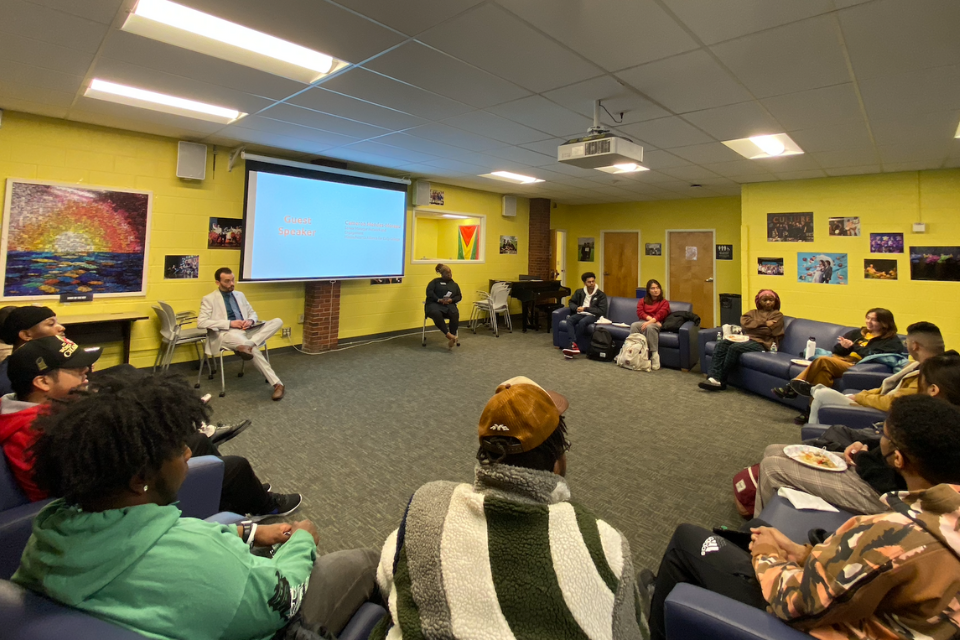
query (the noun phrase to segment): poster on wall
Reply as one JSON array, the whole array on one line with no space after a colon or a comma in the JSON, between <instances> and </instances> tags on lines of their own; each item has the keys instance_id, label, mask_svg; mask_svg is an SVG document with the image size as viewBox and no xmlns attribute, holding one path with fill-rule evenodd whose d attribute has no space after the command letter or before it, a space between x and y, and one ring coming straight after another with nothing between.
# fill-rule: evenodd
<instances>
[{"instance_id":1,"label":"poster on wall","mask_svg":"<svg viewBox=\"0 0 960 640\"><path fill-rule=\"evenodd\" d=\"M595 241L594 237L580 237L578 240L578 262L594 262L594 253Z\"/></svg>"},{"instance_id":2,"label":"poster on wall","mask_svg":"<svg viewBox=\"0 0 960 640\"><path fill-rule=\"evenodd\" d=\"M458 260L479 260L479 225L463 225L458 228Z\"/></svg>"},{"instance_id":3,"label":"poster on wall","mask_svg":"<svg viewBox=\"0 0 960 640\"><path fill-rule=\"evenodd\" d=\"M868 258L864 260L864 278L870 280L870 279L883 280L898 280L898 263L896 259L876 259Z\"/></svg>"},{"instance_id":4,"label":"poster on wall","mask_svg":"<svg viewBox=\"0 0 960 640\"><path fill-rule=\"evenodd\" d=\"M430 189L430 205L444 206L445 195L443 190L435 189Z\"/></svg>"},{"instance_id":5,"label":"poster on wall","mask_svg":"<svg viewBox=\"0 0 960 640\"><path fill-rule=\"evenodd\" d=\"M164 279L198 279L199 275L199 255L166 255L164 261Z\"/></svg>"},{"instance_id":6,"label":"poster on wall","mask_svg":"<svg viewBox=\"0 0 960 640\"><path fill-rule=\"evenodd\" d=\"M392 277L390 278L385 278L371 279L371 285L390 284L402 284L402 277Z\"/></svg>"},{"instance_id":7,"label":"poster on wall","mask_svg":"<svg viewBox=\"0 0 960 640\"><path fill-rule=\"evenodd\" d=\"M209 217L208 240L207 249L239 249L242 245L243 220L236 218Z\"/></svg>"},{"instance_id":8,"label":"poster on wall","mask_svg":"<svg viewBox=\"0 0 960 640\"><path fill-rule=\"evenodd\" d=\"M645 243L645 254L648 256L662 256L662 243Z\"/></svg>"},{"instance_id":9,"label":"poster on wall","mask_svg":"<svg viewBox=\"0 0 960 640\"><path fill-rule=\"evenodd\" d=\"M731 261L733 260L733 244L717 244L716 247L716 260Z\"/></svg>"},{"instance_id":10,"label":"poster on wall","mask_svg":"<svg viewBox=\"0 0 960 640\"><path fill-rule=\"evenodd\" d=\"M784 258L770 258L758 257L757 262L757 275L784 276Z\"/></svg>"},{"instance_id":11,"label":"poster on wall","mask_svg":"<svg viewBox=\"0 0 960 640\"><path fill-rule=\"evenodd\" d=\"M517 254L518 241L516 236L508 236L500 235L500 249L499 251L501 255L512 255Z\"/></svg>"},{"instance_id":12,"label":"poster on wall","mask_svg":"<svg viewBox=\"0 0 960 640\"><path fill-rule=\"evenodd\" d=\"M870 233L870 253L883 253L902 254L904 251L904 239L902 233Z\"/></svg>"},{"instance_id":13,"label":"poster on wall","mask_svg":"<svg viewBox=\"0 0 960 640\"><path fill-rule=\"evenodd\" d=\"M800 252L797 257L798 261L798 282L808 283L848 285L848 263L847 254L833 253L806 253Z\"/></svg>"},{"instance_id":14,"label":"poster on wall","mask_svg":"<svg viewBox=\"0 0 960 640\"><path fill-rule=\"evenodd\" d=\"M960 247L954 246L938 246L936 247L909 247L910 254L911 280L943 281L960 281Z\"/></svg>"},{"instance_id":15,"label":"poster on wall","mask_svg":"<svg viewBox=\"0 0 960 640\"><path fill-rule=\"evenodd\" d=\"M4 298L33 299L59 296L64 293L94 293L97 297L143 295L146 290L146 276L152 196L151 192L15 179L8 179L4 206L2 242L0 253Z\"/></svg>"},{"instance_id":16,"label":"poster on wall","mask_svg":"<svg viewBox=\"0 0 960 640\"><path fill-rule=\"evenodd\" d=\"M861 234L859 217L836 217L828 219L828 232L830 236L851 237L859 237Z\"/></svg>"},{"instance_id":17,"label":"poster on wall","mask_svg":"<svg viewBox=\"0 0 960 640\"><path fill-rule=\"evenodd\" d=\"M767 213L767 242L814 242L813 219L813 212L804 213Z\"/></svg>"}]
</instances>

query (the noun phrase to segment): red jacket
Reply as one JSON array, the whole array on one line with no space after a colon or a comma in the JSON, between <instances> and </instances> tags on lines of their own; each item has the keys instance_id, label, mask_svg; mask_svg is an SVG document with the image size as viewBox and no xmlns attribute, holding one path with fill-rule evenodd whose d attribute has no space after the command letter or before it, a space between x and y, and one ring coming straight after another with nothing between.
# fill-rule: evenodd
<instances>
[{"instance_id":1,"label":"red jacket","mask_svg":"<svg viewBox=\"0 0 960 640\"><path fill-rule=\"evenodd\" d=\"M670 306L667 300L662 300L649 305L645 304L645 298L641 298L638 303L637 308L638 317L640 321L645 321L648 315L654 317L658 323L662 323L665 318L670 314Z\"/></svg>"},{"instance_id":2,"label":"red jacket","mask_svg":"<svg viewBox=\"0 0 960 640\"><path fill-rule=\"evenodd\" d=\"M44 405L17 401L11 393L0 400L0 443L9 466L19 486L31 501L43 500L50 497L34 483L33 476L33 458L26 452L36 439L36 434L31 430L31 426Z\"/></svg>"}]
</instances>

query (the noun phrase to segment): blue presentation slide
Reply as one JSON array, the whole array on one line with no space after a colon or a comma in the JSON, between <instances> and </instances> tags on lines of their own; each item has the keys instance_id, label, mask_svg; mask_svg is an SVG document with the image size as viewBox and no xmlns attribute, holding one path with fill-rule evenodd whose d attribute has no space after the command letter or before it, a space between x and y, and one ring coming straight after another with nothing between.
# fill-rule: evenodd
<instances>
[{"instance_id":1,"label":"blue presentation slide","mask_svg":"<svg viewBox=\"0 0 960 640\"><path fill-rule=\"evenodd\" d=\"M280 279L341 278L398 275L403 273L405 206L406 192L261 172L251 171L249 177L244 265L244 279Z\"/></svg>"}]
</instances>

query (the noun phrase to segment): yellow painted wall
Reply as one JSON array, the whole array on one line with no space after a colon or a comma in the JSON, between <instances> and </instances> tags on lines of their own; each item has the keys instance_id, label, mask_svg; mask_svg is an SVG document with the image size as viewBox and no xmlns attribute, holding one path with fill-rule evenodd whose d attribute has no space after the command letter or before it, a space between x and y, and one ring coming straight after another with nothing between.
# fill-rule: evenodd
<instances>
[{"instance_id":1,"label":"yellow painted wall","mask_svg":"<svg viewBox=\"0 0 960 640\"><path fill-rule=\"evenodd\" d=\"M653 277L666 285L666 256L645 256L644 245L648 243L666 243L666 230L691 230L716 229L716 244L732 244L734 248L734 261L716 261L717 293L740 293L740 197L726 197L654 202L619 203L569 206L559 205L551 213L551 228L567 230L567 286L574 289L581 285L580 274L587 271L601 274L600 251L601 231L639 230L641 246L640 265L640 286ZM595 243L594 262L578 262L577 242L579 237L594 237ZM704 326L712 326L711 322L704 318ZM714 302L718 314L720 303Z\"/></svg>"},{"instance_id":2,"label":"yellow painted wall","mask_svg":"<svg viewBox=\"0 0 960 640\"><path fill-rule=\"evenodd\" d=\"M438 256L438 237L440 220L429 218L419 218L417 222L415 243L413 245L416 252L416 258L421 259L431 259Z\"/></svg>"},{"instance_id":3,"label":"yellow painted wall","mask_svg":"<svg viewBox=\"0 0 960 640\"><path fill-rule=\"evenodd\" d=\"M782 297L784 314L858 326L862 325L864 313L871 307L885 307L892 310L902 333L910 323L923 320L937 324L943 332L948 348L957 348L960 343L960 283L910 281L909 246L960 246L960 171L955 169L743 185L742 196L743 240L746 247L742 254L743 290L752 292L762 287L774 288ZM848 286L797 283L797 252L848 253L850 267ZM767 243L766 238L766 215L779 212L814 212L814 243ZM898 260L899 277L898 281L866 280L863 276L863 260L872 257ZM905 254L869 254L869 237L869 233L898 232L904 234ZM828 217L858 217L861 222L861 237L828 237ZM785 275L781 277L756 275L757 257L783 257ZM912 234L912 224L918 221L927 223L926 234Z\"/></svg>"},{"instance_id":4,"label":"yellow painted wall","mask_svg":"<svg viewBox=\"0 0 960 640\"><path fill-rule=\"evenodd\" d=\"M177 140L6 111L0 131L0 198L8 178L37 179L77 184L153 191L153 201L146 296L96 299L93 303L58 304L56 300L44 301L62 316L111 312L139 312L151 319L137 322L133 327L131 363L142 367L152 365L159 345L158 325L151 307L158 300L169 302L176 311L198 310L201 297L214 289L213 272L222 265L238 270L240 250L206 250L206 237L209 216L242 217L244 171L240 168L228 173L226 153L220 153L214 174L212 154L208 154L207 179L201 182L186 182L176 178ZM296 322L303 309L303 284L246 284L241 287L261 318L281 317L293 331L293 342L300 344L302 326ZM163 266L165 254L200 255L200 280L163 280ZM101 361L106 366L121 362L121 344L109 344ZM175 360L195 359L192 347L180 347ZM282 346L290 342L276 337L271 346Z\"/></svg>"}]
</instances>

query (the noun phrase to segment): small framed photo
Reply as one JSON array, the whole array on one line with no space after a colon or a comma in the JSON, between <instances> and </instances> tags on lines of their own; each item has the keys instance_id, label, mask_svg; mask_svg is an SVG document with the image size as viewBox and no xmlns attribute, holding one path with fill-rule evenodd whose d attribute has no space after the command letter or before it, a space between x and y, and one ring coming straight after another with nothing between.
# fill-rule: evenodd
<instances>
[{"instance_id":1,"label":"small framed photo","mask_svg":"<svg viewBox=\"0 0 960 640\"><path fill-rule=\"evenodd\" d=\"M662 256L662 243L645 243L645 254L648 256Z\"/></svg>"}]
</instances>

